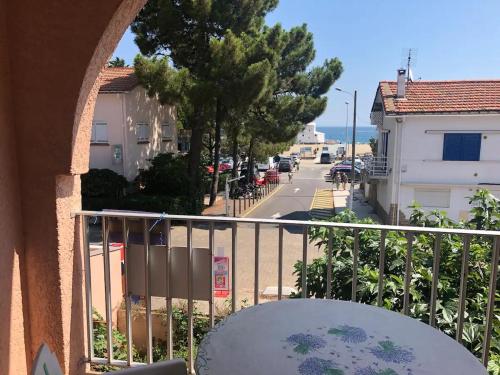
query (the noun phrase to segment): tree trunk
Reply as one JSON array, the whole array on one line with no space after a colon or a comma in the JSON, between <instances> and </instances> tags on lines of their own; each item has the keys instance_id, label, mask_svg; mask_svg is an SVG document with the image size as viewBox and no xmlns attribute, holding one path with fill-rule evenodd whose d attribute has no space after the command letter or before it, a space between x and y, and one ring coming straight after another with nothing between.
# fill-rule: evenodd
<instances>
[{"instance_id":1,"label":"tree trunk","mask_svg":"<svg viewBox=\"0 0 500 375\"><path fill-rule=\"evenodd\" d=\"M247 182L248 184L253 183L253 179L254 175L253 171L254 171L253 153L254 143L254 137L252 136L250 140L248 155L247 172Z\"/></svg>"},{"instance_id":2,"label":"tree trunk","mask_svg":"<svg viewBox=\"0 0 500 375\"><path fill-rule=\"evenodd\" d=\"M220 152L221 144L221 129L223 118L223 109L221 104L217 99L216 110L214 146L214 160L213 164L214 170L212 178L212 183L210 193L209 207L215 203L218 191L219 177Z\"/></svg>"},{"instance_id":3,"label":"tree trunk","mask_svg":"<svg viewBox=\"0 0 500 375\"><path fill-rule=\"evenodd\" d=\"M190 197L193 197L193 203L191 207L191 213L194 214L199 213L200 209L203 209L196 202L203 199L203 189L201 188L200 173L201 152L203 145L202 141L203 133L203 120L202 116L197 116L194 120L191 129L190 149L188 157L188 174L189 180L188 193Z\"/></svg>"},{"instance_id":4,"label":"tree trunk","mask_svg":"<svg viewBox=\"0 0 500 375\"><path fill-rule=\"evenodd\" d=\"M237 129L233 129L232 138L232 157L233 161L232 176L233 179L239 177L237 176L238 170L238 133ZM236 184L234 181L231 185L231 194L235 193L234 192L234 188Z\"/></svg>"}]
</instances>

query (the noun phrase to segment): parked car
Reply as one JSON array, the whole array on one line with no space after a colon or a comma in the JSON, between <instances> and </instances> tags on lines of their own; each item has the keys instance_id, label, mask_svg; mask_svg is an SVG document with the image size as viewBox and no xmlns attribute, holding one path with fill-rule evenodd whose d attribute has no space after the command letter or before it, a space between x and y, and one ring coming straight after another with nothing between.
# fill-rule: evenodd
<instances>
[{"instance_id":1,"label":"parked car","mask_svg":"<svg viewBox=\"0 0 500 375\"><path fill-rule=\"evenodd\" d=\"M320 163L323 164L330 164L332 162L332 158L330 153L328 152L323 152L320 157Z\"/></svg>"},{"instance_id":2,"label":"parked car","mask_svg":"<svg viewBox=\"0 0 500 375\"><path fill-rule=\"evenodd\" d=\"M335 164L330 170L330 174L332 178L336 172L342 173L346 173L349 180L350 182L351 180L352 172L351 165L341 164ZM360 169L356 167L355 168L355 181L360 181L361 173Z\"/></svg>"},{"instance_id":3,"label":"parked car","mask_svg":"<svg viewBox=\"0 0 500 375\"><path fill-rule=\"evenodd\" d=\"M281 158L281 159L278 166L278 171L281 172L288 172L292 171L292 163L290 159L287 160L283 158Z\"/></svg>"},{"instance_id":4,"label":"parked car","mask_svg":"<svg viewBox=\"0 0 500 375\"><path fill-rule=\"evenodd\" d=\"M364 169L365 165L365 164L361 159L357 158L355 160L355 167L359 169ZM347 159L340 162L340 164L346 165L350 165L352 164L351 161L352 160L351 158L347 158Z\"/></svg>"},{"instance_id":5,"label":"parked car","mask_svg":"<svg viewBox=\"0 0 500 375\"><path fill-rule=\"evenodd\" d=\"M279 183L280 179L278 170L274 169L269 169L265 174L265 179L267 182L274 183Z\"/></svg>"}]
</instances>

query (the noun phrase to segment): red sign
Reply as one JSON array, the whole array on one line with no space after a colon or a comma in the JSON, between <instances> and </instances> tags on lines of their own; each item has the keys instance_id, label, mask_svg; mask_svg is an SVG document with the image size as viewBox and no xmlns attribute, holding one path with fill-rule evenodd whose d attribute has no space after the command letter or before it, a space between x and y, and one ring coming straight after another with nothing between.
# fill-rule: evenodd
<instances>
[{"instance_id":1,"label":"red sign","mask_svg":"<svg viewBox=\"0 0 500 375\"><path fill-rule=\"evenodd\" d=\"M213 269L214 295L217 297L227 297L229 294L229 257L214 256L213 261Z\"/></svg>"}]
</instances>

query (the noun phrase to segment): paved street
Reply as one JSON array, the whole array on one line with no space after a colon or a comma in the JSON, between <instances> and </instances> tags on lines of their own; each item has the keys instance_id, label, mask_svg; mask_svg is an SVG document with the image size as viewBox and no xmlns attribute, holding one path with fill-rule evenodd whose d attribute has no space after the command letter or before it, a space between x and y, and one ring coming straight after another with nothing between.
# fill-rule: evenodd
<instances>
[{"instance_id":1,"label":"paved street","mask_svg":"<svg viewBox=\"0 0 500 375\"><path fill-rule=\"evenodd\" d=\"M325 182L324 175L329 172L331 165L323 164L317 164L312 160L302 160L300 170L294 174L291 185L285 172L281 175L283 185L279 191L268 200L248 214L247 217L264 218L279 218L287 220L311 220L309 213L316 189L326 188L330 188L332 184Z\"/></svg>"}]
</instances>

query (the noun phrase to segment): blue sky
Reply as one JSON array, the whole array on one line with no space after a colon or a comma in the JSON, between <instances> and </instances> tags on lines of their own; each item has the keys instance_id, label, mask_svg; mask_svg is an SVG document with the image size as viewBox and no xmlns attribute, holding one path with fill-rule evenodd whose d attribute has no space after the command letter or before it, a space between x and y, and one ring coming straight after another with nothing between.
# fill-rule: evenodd
<instances>
[{"instance_id":1,"label":"blue sky","mask_svg":"<svg viewBox=\"0 0 500 375\"><path fill-rule=\"evenodd\" d=\"M500 13L500 1L496 0L355 0L281 0L277 9L267 17L267 24L281 23L285 28L306 23L314 35L316 54L315 64L321 64L326 58L339 57L344 64L344 73L335 85L347 91L358 90L358 125L369 125L369 113L379 80L393 80L396 76L396 69L400 67L405 49L412 48L418 50L413 70L414 78L420 77L425 80L488 78L500 78L500 23L497 18ZM343 126L345 122L345 101L352 101L349 97L332 89L329 93L328 109L316 121L319 126ZM133 41L134 35L128 30L117 47L115 55L124 58L130 64L138 50Z\"/></svg>"}]
</instances>

